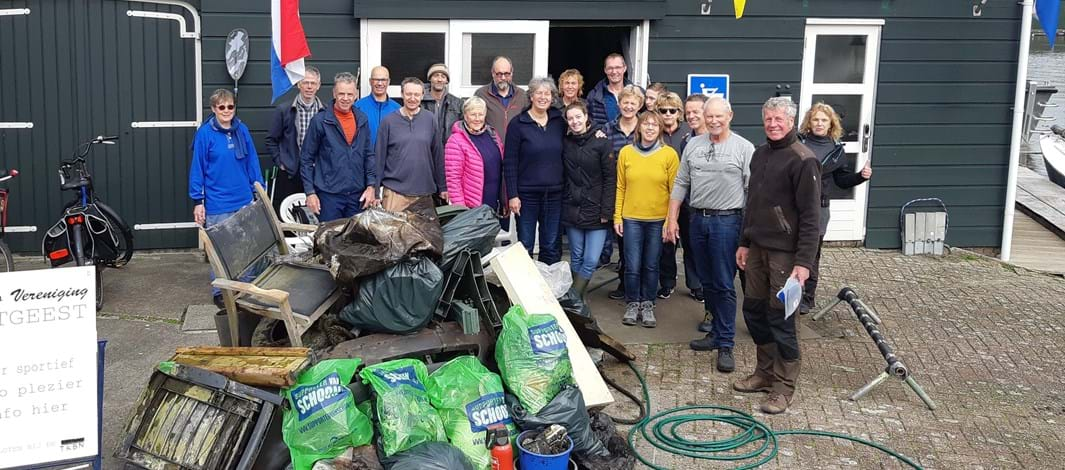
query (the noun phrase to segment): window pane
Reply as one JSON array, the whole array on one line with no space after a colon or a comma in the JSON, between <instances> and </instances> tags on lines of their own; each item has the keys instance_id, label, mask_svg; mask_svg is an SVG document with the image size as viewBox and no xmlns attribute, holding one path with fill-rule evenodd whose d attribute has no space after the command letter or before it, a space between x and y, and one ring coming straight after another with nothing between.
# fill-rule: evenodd
<instances>
[{"instance_id":1,"label":"window pane","mask_svg":"<svg viewBox=\"0 0 1065 470\"><path fill-rule=\"evenodd\" d=\"M389 69L392 85L399 85L402 80L407 77L415 77L425 81L427 72L432 63L445 63L445 47L446 37L445 33L411 33L383 32L381 36L381 52L382 64Z\"/></svg>"},{"instance_id":2,"label":"window pane","mask_svg":"<svg viewBox=\"0 0 1065 470\"><path fill-rule=\"evenodd\" d=\"M860 137L861 95L813 95L812 100L813 103L823 102L833 108L840 117L844 131L841 140L845 142L857 142Z\"/></svg>"},{"instance_id":3,"label":"window pane","mask_svg":"<svg viewBox=\"0 0 1065 470\"><path fill-rule=\"evenodd\" d=\"M463 81L463 86L478 86L487 84L492 81L491 69L492 61L497 56L506 56L510 58L513 64L514 74L511 78L512 82L518 85L526 85L532 77L533 65L534 34L480 33L468 33L463 35L463 59L466 63L464 68Z\"/></svg>"},{"instance_id":4,"label":"window pane","mask_svg":"<svg viewBox=\"0 0 1065 470\"><path fill-rule=\"evenodd\" d=\"M863 83L867 36L863 35L818 35L816 41L814 83Z\"/></svg>"}]
</instances>

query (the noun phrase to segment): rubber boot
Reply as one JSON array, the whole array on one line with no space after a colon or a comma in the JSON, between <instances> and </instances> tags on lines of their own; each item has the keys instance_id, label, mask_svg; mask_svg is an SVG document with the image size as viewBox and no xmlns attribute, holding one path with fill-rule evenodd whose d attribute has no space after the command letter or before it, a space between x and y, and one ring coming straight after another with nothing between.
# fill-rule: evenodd
<instances>
[{"instance_id":1,"label":"rubber boot","mask_svg":"<svg viewBox=\"0 0 1065 470\"><path fill-rule=\"evenodd\" d=\"M578 293L579 298L583 299L589 283L589 279L583 277L575 274L571 288L577 295Z\"/></svg>"},{"instance_id":2,"label":"rubber boot","mask_svg":"<svg viewBox=\"0 0 1065 470\"><path fill-rule=\"evenodd\" d=\"M745 393L771 392L775 381L774 369L774 364L777 360L777 347L775 343L769 343L762 345L757 345L756 352L756 369L752 374L745 378L733 383L733 389L740 392Z\"/></svg>"},{"instance_id":3,"label":"rubber boot","mask_svg":"<svg viewBox=\"0 0 1065 470\"><path fill-rule=\"evenodd\" d=\"M773 389L769 396L761 406L761 410L767 414L776 414L783 413L794 401L797 383L801 366L801 360L786 361L778 357L773 366L773 370L776 380L773 385Z\"/></svg>"}]
</instances>

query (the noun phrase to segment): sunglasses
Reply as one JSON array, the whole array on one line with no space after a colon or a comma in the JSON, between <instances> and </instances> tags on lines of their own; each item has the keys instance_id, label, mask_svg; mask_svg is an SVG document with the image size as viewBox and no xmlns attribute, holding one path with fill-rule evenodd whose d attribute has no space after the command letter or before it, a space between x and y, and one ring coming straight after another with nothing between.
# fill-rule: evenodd
<instances>
[{"instance_id":1,"label":"sunglasses","mask_svg":"<svg viewBox=\"0 0 1065 470\"><path fill-rule=\"evenodd\" d=\"M679 113L679 109L677 108L659 108L658 111L662 114L675 114Z\"/></svg>"},{"instance_id":2,"label":"sunglasses","mask_svg":"<svg viewBox=\"0 0 1065 470\"><path fill-rule=\"evenodd\" d=\"M229 104L227 105L220 105L216 106L216 109L221 110L232 110L236 109L234 104Z\"/></svg>"}]
</instances>

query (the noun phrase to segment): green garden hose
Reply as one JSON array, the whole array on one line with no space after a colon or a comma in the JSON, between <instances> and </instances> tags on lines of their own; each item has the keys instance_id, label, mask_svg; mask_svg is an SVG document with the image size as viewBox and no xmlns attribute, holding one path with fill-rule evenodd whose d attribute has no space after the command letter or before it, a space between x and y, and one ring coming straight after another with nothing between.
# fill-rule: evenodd
<instances>
[{"instance_id":1,"label":"green garden hose","mask_svg":"<svg viewBox=\"0 0 1065 470\"><path fill-rule=\"evenodd\" d=\"M806 435L841 439L865 445L879 450L918 470L924 469L905 456L881 444L844 434L810 430L793 430L775 431L746 412L726 406L696 405L673 408L651 415L650 395L644 377L631 362L627 363L636 375L641 385L644 402L640 405L642 418L629 431L627 441L637 459L645 465L656 470L665 470L646 459L634 446L634 439L637 432L652 446L665 452L705 460L738 462L738 469L753 469L773 460L778 454L778 438L787 435ZM736 428L740 431L728 439L700 441L684 437L679 430L682 426L696 422L709 422L726 424ZM749 446L753 449L745 453L736 452ZM704 410L697 414L692 410Z\"/></svg>"}]
</instances>

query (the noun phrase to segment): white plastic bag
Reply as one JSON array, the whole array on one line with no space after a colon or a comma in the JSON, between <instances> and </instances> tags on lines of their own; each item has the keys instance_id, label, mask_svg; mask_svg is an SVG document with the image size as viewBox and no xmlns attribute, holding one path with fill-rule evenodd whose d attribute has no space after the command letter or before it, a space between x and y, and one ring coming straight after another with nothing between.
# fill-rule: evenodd
<instances>
[{"instance_id":1,"label":"white plastic bag","mask_svg":"<svg viewBox=\"0 0 1065 470\"><path fill-rule=\"evenodd\" d=\"M572 275L570 271L570 264L565 261L560 261L550 266L540 261L534 261L538 270L545 281L550 287L555 298L560 298L569 290L572 284Z\"/></svg>"},{"instance_id":2,"label":"white plastic bag","mask_svg":"<svg viewBox=\"0 0 1065 470\"><path fill-rule=\"evenodd\" d=\"M789 277L782 289L776 294L778 299L784 304L785 315L785 319L789 318L795 311L799 305L802 297L802 286L795 277Z\"/></svg>"}]
</instances>

